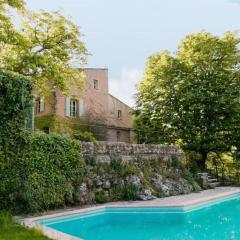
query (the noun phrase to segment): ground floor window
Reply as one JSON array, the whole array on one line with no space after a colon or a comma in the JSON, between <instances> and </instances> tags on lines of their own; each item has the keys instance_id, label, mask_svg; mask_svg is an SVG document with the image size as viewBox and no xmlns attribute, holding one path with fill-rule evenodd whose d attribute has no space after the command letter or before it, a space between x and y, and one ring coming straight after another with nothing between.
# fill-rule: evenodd
<instances>
[{"instance_id":1,"label":"ground floor window","mask_svg":"<svg viewBox=\"0 0 240 240\"><path fill-rule=\"evenodd\" d=\"M43 131L47 134L51 133L50 132L50 131L49 127L43 127Z\"/></svg>"},{"instance_id":2,"label":"ground floor window","mask_svg":"<svg viewBox=\"0 0 240 240\"><path fill-rule=\"evenodd\" d=\"M122 132L118 131L116 133L117 142L119 142L121 138L121 133Z\"/></svg>"}]
</instances>

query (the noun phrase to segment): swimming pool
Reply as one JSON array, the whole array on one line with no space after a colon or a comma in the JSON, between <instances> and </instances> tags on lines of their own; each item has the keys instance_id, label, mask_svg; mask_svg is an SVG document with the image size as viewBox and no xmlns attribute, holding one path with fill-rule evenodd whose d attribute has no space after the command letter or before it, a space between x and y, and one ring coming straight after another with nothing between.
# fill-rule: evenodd
<instances>
[{"instance_id":1,"label":"swimming pool","mask_svg":"<svg viewBox=\"0 0 240 240\"><path fill-rule=\"evenodd\" d=\"M240 239L240 194L236 195L216 201L212 201L204 204L183 208L108 208L83 214L78 214L46 220L38 221L39 224L76 237L86 240L206 240L221 240Z\"/></svg>"}]
</instances>

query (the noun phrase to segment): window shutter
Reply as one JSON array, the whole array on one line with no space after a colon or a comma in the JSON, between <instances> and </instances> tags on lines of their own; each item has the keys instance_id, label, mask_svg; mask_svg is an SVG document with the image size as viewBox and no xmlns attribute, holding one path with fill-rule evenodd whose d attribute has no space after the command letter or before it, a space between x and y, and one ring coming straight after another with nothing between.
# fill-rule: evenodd
<instances>
[{"instance_id":1,"label":"window shutter","mask_svg":"<svg viewBox=\"0 0 240 240\"><path fill-rule=\"evenodd\" d=\"M70 98L68 97L66 97L65 102L65 115L68 117L70 117Z\"/></svg>"},{"instance_id":2,"label":"window shutter","mask_svg":"<svg viewBox=\"0 0 240 240\"><path fill-rule=\"evenodd\" d=\"M40 110L39 108L40 112L44 112L45 108L45 102L44 97L41 97L40 100Z\"/></svg>"},{"instance_id":3,"label":"window shutter","mask_svg":"<svg viewBox=\"0 0 240 240\"><path fill-rule=\"evenodd\" d=\"M79 99L79 117L83 117L84 115L84 104L82 99Z\"/></svg>"}]
</instances>

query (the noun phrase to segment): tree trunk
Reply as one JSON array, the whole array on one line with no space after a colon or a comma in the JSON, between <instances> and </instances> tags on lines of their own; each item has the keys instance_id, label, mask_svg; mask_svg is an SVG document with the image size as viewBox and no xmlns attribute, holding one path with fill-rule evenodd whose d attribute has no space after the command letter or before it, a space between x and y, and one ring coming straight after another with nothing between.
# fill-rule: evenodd
<instances>
[{"instance_id":1,"label":"tree trunk","mask_svg":"<svg viewBox=\"0 0 240 240\"><path fill-rule=\"evenodd\" d=\"M201 171L202 171L206 170L206 163L208 152L202 151L204 152L200 152L201 156L201 157L198 161L198 166Z\"/></svg>"}]
</instances>

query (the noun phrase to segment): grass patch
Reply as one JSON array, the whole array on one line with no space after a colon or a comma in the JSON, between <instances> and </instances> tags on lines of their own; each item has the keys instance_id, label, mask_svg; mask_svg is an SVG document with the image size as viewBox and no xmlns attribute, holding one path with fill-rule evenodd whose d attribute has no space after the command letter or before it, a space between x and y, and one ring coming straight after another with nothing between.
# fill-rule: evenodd
<instances>
[{"instance_id":1,"label":"grass patch","mask_svg":"<svg viewBox=\"0 0 240 240\"><path fill-rule=\"evenodd\" d=\"M0 240L51 240L43 235L41 232L35 229L28 229L18 224L14 223L10 215L6 213L0 213Z\"/></svg>"}]
</instances>

